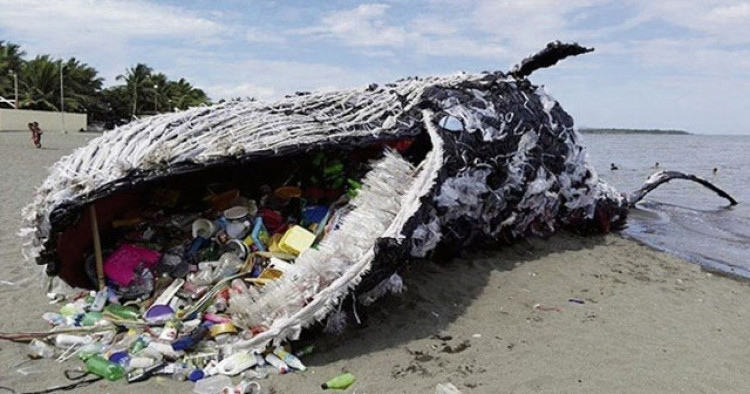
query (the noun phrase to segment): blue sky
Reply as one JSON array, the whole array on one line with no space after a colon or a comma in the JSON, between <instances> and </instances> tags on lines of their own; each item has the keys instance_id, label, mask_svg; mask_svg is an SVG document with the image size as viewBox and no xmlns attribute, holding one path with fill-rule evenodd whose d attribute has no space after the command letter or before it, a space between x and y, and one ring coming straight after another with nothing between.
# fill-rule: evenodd
<instances>
[{"instance_id":1,"label":"blue sky","mask_svg":"<svg viewBox=\"0 0 750 394\"><path fill-rule=\"evenodd\" d=\"M508 69L552 40L573 41L597 48L594 53L564 61L553 68L536 72L531 78L534 83L544 85L582 127L672 128L704 134L750 134L750 1L730 0L468 0L314 1L213 0L148 2L136 0L72 0L50 1L0 0L0 39L20 44L31 56L42 53L65 58L74 57L98 69L108 85L117 84L114 77L140 61L173 79L184 77L207 92L211 98L250 97L271 100L293 92L359 87L373 82L384 83L406 76Z\"/></svg>"}]
</instances>

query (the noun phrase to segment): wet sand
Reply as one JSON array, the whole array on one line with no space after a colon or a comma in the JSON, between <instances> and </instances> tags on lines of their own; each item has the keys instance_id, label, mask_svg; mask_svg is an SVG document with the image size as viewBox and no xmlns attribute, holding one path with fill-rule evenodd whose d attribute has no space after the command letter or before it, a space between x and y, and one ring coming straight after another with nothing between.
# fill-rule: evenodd
<instances>
[{"instance_id":1,"label":"wet sand","mask_svg":"<svg viewBox=\"0 0 750 394\"><path fill-rule=\"evenodd\" d=\"M313 354L302 359L309 367L308 372L269 377L259 383L280 393L319 393L321 383L345 370L353 373L358 380L346 393L434 393L437 383L452 382L464 393L689 393L746 392L750 379L745 367L750 361L750 308L750 288L747 283L703 272L698 267L615 235L584 238L560 233L548 239L523 242L500 251L474 251L447 264L417 263L404 274L405 292L387 297L371 308L358 310L363 326L351 325L343 335L322 337ZM48 328L41 316L44 311L56 311L60 305L49 305L39 278L39 268L23 261L17 236L21 209L48 174L46 169L62 156L96 135L88 134L67 134L49 131L43 135L43 149L34 149L27 133L0 133L0 219L0 332L34 331ZM16 365L27 360L26 345L0 340L0 385L22 393L70 383L62 372L83 365L78 359L62 363L46 360L27 362L19 369ZM163 377L136 384L102 381L74 391L84 393L192 393L192 384Z\"/></svg>"}]
</instances>

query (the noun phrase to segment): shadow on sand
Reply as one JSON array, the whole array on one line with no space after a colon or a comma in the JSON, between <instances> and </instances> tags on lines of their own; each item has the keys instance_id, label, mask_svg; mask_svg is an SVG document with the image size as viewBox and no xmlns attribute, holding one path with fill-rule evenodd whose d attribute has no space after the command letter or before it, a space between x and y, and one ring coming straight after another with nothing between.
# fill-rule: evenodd
<instances>
[{"instance_id":1,"label":"shadow on sand","mask_svg":"<svg viewBox=\"0 0 750 394\"><path fill-rule=\"evenodd\" d=\"M318 326L306 333L310 343L315 343L316 349L315 354L305 359L309 366L322 366L338 360L353 358L364 354L398 346L417 339L426 339L438 334L463 315L465 310L486 290L491 273L495 271L510 271L520 267L525 263L539 259L550 254L592 248L605 243L604 236L581 237L567 233L552 235L554 243L543 239L522 240L516 244L496 250L477 251L443 264L426 261L417 262L410 266L402 274L406 291L397 295L388 295L378 300L368 308L359 308L357 312L362 324L356 325L351 307L347 307L348 323L347 329L339 336L324 334Z\"/></svg>"}]
</instances>

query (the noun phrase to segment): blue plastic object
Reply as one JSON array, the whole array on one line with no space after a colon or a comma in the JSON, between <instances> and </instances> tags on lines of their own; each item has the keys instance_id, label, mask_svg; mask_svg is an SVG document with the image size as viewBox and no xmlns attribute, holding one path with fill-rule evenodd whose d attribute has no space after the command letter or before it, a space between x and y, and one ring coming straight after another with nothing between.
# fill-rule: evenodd
<instances>
[{"instance_id":1,"label":"blue plastic object","mask_svg":"<svg viewBox=\"0 0 750 394\"><path fill-rule=\"evenodd\" d=\"M267 251L267 247L261 239L261 237L268 238L268 231L263 223L262 217L258 216L260 217L256 217L251 235L254 244L258 249L260 251Z\"/></svg>"}]
</instances>

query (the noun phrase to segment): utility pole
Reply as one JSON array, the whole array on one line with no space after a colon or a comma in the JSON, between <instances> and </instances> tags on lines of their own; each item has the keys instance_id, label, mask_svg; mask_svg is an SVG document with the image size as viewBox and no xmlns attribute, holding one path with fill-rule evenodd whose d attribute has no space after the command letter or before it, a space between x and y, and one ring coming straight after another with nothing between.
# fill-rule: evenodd
<instances>
[{"instance_id":1,"label":"utility pole","mask_svg":"<svg viewBox=\"0 0 750 394\"><path fill-rule=\"evenodd\" d=\"M60 102L61 124L61 130L63 134L66 134L64 118L64 95L63 74L63 70L64 66L61 59L60 64Z\"/></svg>"},{"instance_id":2,"label":"utility pole","mask_svg":"<svg viewBox=\"0 0 750 394\"><path fill-rule=\"evenodd\" d=\"M156 84L154 84L154 109L155 115L157 112L157 105L158 89L158 85Z\"/></svg>"},{"instance_id":3,"label":"utility pole","mask_svg":"<svg viewBox=\"0 0 750 394\"><path fill-rule=\"evenodd\" d=\"M9 71L13 74L14 80L14 105L15 109L18 109L19 105L18 96L18 77L16 72L12 70L13 71Z\"/></svg>"}]
</instances>

